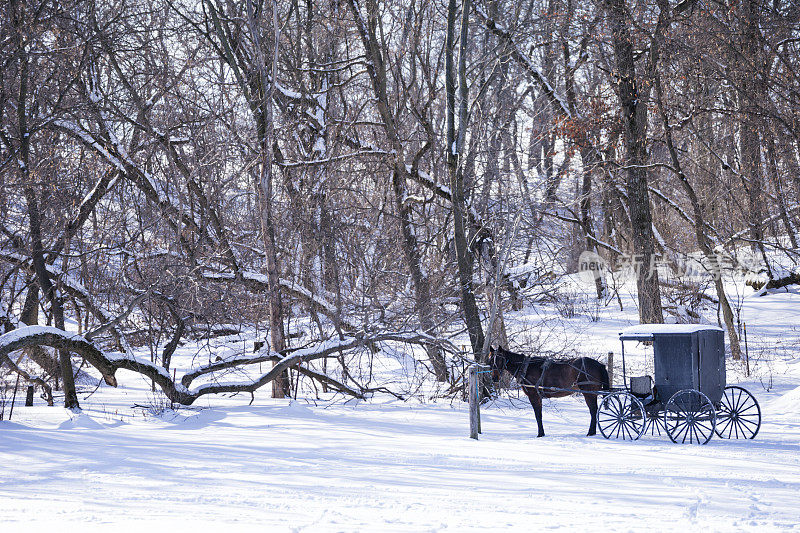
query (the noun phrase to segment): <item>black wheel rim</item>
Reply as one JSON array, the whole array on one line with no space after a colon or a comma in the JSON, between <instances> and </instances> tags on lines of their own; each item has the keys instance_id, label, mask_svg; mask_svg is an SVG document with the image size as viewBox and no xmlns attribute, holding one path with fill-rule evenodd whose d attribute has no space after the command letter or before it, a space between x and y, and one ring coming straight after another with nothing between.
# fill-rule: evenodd
<instances>
[{"instance_id":1,"label":"black wheel rim","mask_svg":"<svg viewBox=\"0 0 800 533\"><path fill-rule=\"evenodd\" d=\"M607 439L637 440L643 433L646 421L643 409L640 402L626 393L614 393L603 398L598 410L597 421L601 434Z\"/></svg>"},{"instance_id":2,"label":"black wheel rim","mask_svg":"<svg viewBox=\"0 0 800 533\"><path fill-rule=\"evenodd\" d=\"M725 388L717 414L717 423L716 432L719 437L729 439L754 439L760 429L761 419L760 406L751 393L742 387L732 386Z\"/></svg>"},{"instance_id":3,"label":"black wheel rim","mask_svg":"<svg viewBox=\"0 0 800 533\"><path fill-rule=\"evenodd\" d=\"M703 394L695 390L684 390L677 393L669 400L664 412L664 423L667 433L674 443L706 444L714 434L716 423L716 412L709 399Z\"/></svg>"}]
</instances>

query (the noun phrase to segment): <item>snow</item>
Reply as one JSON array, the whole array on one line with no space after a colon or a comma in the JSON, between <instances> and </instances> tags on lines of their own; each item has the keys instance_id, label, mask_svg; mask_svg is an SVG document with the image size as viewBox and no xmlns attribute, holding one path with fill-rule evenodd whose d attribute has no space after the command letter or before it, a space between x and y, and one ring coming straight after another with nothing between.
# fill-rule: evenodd
<instances>
[{"instance_id":1,"label":"snow","mask_svg":"<svg viewBox=\"0 0 800 533\"><path fill-rule=\"evenodd\" d=\"M370 155L385 156L393 154L384 150L360 150L358 151L345 153L330 157L326 157L313 159L306 158L301 160L282 162L280 166L287 168L301 167L327 164L333 162L340 161L361 156ZM320 151L320 147L318 143L322 142L322 150L324 153L324 140L321 136L316 138L314 150Z\"/></svg>"},{"instance_id":2,"label":"snow","mask_svg":"<svg viewBox=\"0 0 800 533\"><path fill-rule=\"evenodd\" d=\"M432 176L423 170L417 168L415 173L412 165L407 164L406 169L408 173L413 175L414 179L425 185L428 188L432 189L440 196L449 200L452 199L452 193L450 188L444 185L438 184L435 181ZM476 213L474 215L476 219L479 218Z\"/></svg>"},{"instance_id":3,"label":"snow","mask_svg":"<svg viewBox=\"0 0 800 533\"><path fill-rule=\"evenodd\" d=\"M245 271L241 274L243 278L248 280L255 281L264 285L269 285L269 280L267 275L254 272L250 271Z\"/></svg>"},{"instance_id":4,"label":"snow","mask_svg":"<svg viewBox=\"0 0 800 533\"><path fill-rule=\"evenodd\" d=\"M721 327L698 324L641 324L623 329L619 334L620 337L637 337L652 338L653 335L666 334L689 334L707 330L723 331Z\"/></svg>"},{"instance_id":5,"label":"snow","mask_svg":"<svg viewBox=\"0 0 800 533\"><path fill-rule=\"evenodd\" d=\"M315 140L313 150L323 156L323 160L326 153L326 145L324 137L318 136Z\"/></svg>"},{"instance_id":6,"label":"snow","mask_svg":"<svg viewBox=\"0 0 800 533\"><path fill-rule=\"evenodd\" d=\"M800 387L798 387L784 394L770 403L770 407L773 412L778 413L785 417L791 417L796 420L800 419Z\"/></svg>"},{"instance_id":7,"label":"snow","mask_svg":"<svg viewBox=\"0 0 800 533\"><path fill-rule=\"evenodd\" d=\"M25 326L0 335L0 348L4 347L21 340L24 338L38 335L49 334L64 337L64 331L57 328L46 326L34 325L32 326ZM82 336L76 334L71 336L66 336L69 338L86 342Z\"/></svg>"},{"instance_id":8,"label":"snow","mask_svg":"<svg viewBox=\"0 0 800 533\"><path fill-rule=\"evenodd\" d=\"M546 401L543 406L546 437L538 438L533 412L517 393L484 404L481 415L483 431L478 442L468 438L468 407L458 399L397 400L377 394L368 402L305 394L294 400L270 400L268 387L250 394L202 396L192 407L173 411L146 379L129 371L118 371L119 389L105 386L81 392L82 414L44 405L37 397L34 407L24 407L18 396L12 420L0 421L0 513L4 531L35 531L54 526L70 531L155 529L305 531L496 531L540 527L569 530L639 530L772 531L796 529L800 521L800 295L794 290L769 291L763 296L729 287L748 330L751 376L746 376L742 364L728 360L727 381L747 388L760 403L763 419L759 435L751 441L712 439L707 446L673 445L666 436L646 435L636 443L585 436L590 418L582 397ZM615 303L592 310L584 298L594 287L575 276L564 280L558 289L578 295L576 316L565 320L552 305L533 304L505 317L513 348L583 354L602 359L608 351L618 349L619 331L653 331L654 326L633 326L639 319L630 286L619 286L623 311ZM172 358L179 376L203 360L251 355L254 331L241 336L182 344ZM405 348L389 344L375 359L376 373L407 370L410 358L394 360ZM640 345L625 351L630 372L646 364L653 349ZM657 326L660 331L690 332L710 326L679 325ZM218 376L214 378L247 380L244 374Z\"/></svg>"},{"instance_id":9,"label":"snow","mask_svg":"<svg viewBox=\"0 0 800 533\"><path fill-rule=\"evenodd\" d=\"M4 459L4 475L0 483L0 506L5 530L36 529L56 520L71 529L122 527L125 531L148 525L190 527L203 531L253 528L272 531L493 531L537 524L573 529L620 530L647 526L652 529L762 530L789 529L800 521L796 498L800 487L800 422L776 424L769 402L764 402L765 424L756 442L714 441L704 447L677 446L660 437L646 437L636 442L619 442L584 436L588 415L581 401L562 399L545 410L546 437L538 439L531 411L497 403L483 410L481 441L468 439L465 405L400 403L319 405L263 400L249 406L240 401L154 418L125 408L134 392L114 403L99 404L77 416L58 408L18 408L14 422L0 422L0 454Z\"/></svg>"},{"instance_id":10,"label":"snow","mask_svg":"<svg viewBox=\"0 0 800 533\"><path fill-rule=\"evenodd\" d=\"M280 83L279 82L274 84L275 88L285 97L291 100L300 100L304 97L302 94L296 91L289 89Z\"/></svg>"},{"instance_id":11,"label":"snow","mask_svg":"<svg viewBox=\"0 0 800 533\"><path fill-rule=\"evenodd\" d=\"M290 280L280 279L280 285L294 293L304 296L308 301L312 302L317 306L330 314L338 313L335 305L327 300L321 295L315 294L301 285Z\"/></svg>"},{"instance_id":12,"label":"snow","mask_svg":"<svg viewBox=\"0 0 800 533\"><path fill-rule=\"evenodd\" d=\"M80 204L77 212L81 212L97 193L101 185L103 180L101 178L89 192L87 192ZM119 178L119 174L116 174L112 179L106 186L106 190L112 190Z\"/></svg>"},{"instance_id":13,"label":"snow","mask_svg":"<svg viewBox=\"0 0 800 533\"><path fill-rule=\"evenodd\" d=\"M138 357L134 354L114 352L111 352L102 354L110 361L115 361L128 360L133 361L144 367L149 367L154 369L162 376L171 379L172 377L169 372L162 367L153 363L144 357ZM175 385L176 389L182 392L187 392L189 391L178 382Z\"/></svg>"}]
</instances>

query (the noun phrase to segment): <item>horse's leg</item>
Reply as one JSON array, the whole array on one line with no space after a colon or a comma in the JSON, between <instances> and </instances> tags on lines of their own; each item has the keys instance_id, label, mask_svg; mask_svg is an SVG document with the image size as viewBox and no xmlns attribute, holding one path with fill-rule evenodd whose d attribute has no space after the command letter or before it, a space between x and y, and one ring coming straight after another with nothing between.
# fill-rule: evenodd
<instances>
[{"instance_id":1,"label":"horse's leg","mask_svg":"<svg viewBox=\"0 0 800 533\"><path fill-rule=\"evenodd\" d=\"M534 410L537 422L538 428L538 433L537 437L542 437L545 435L543 427L542 418L542 404L541 397L535 390L531 389L528 391L526 391L529 398L531 404Z\"/></svg>"},{"instance_id":2,"label":"horse's leg","mask_svg":"<svg viewBox=\"0 0 800 533\"><path fill-rule=\"evenodd\" d=\"M587 405L590 411L591 418L589 431L586 436L592 436L596 434L597 416L598 405L597 400L597 395L589 393L584 393L584 398Z\"/></svg>"}]
</instances>

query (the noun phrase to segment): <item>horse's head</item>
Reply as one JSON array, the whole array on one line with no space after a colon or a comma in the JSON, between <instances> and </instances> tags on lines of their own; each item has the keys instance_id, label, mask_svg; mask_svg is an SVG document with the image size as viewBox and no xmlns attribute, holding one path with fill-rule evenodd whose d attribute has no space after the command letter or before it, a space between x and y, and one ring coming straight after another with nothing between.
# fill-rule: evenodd
<instances>
[{"instance_id":1,"label":"horse's head","mask_svg":"<svg viewBox=\"0 0 800 533\"><path fill-rule=\"evenodd\" d=\"M507 360L504 354L504 351L502 347L494 348L490 346L488 362L491 370L492 382L497 383L500 379L500 374L507 369Z\"/></svg>"}]
</instances>

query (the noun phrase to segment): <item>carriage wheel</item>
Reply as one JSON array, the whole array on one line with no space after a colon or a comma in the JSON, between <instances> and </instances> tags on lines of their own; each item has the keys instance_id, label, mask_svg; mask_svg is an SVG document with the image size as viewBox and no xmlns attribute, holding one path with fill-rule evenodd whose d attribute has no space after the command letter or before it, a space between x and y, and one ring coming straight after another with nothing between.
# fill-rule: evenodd
<instances>
[{"instance_id":1,"label":"carriage wheel","mask_svg":"<svg viewBox=\"0 0 800 533\"><path fill-rule=\"evenodd\" d=\"M647 427L645 428L645 432L649 432L650 436L662 436L662 429L666 430L664 423L664 419L660 415L651 413L647 420Z\"/></svg>"},{"instance_id":2,"label":"carriage wheel","mask_svg":"<svg viewBox=\"0 0 800 533\"><path fill-rule=\"evenodd\" d=\"M710 440L714 433L716 422L716 413L713 405L706 395L694 389L684 389L674 394L666 404L664 412L664 420L667 433L672 441L676 443L694 443L705 444Z\"/></svg>"},{"instance_id":3,"label":"carriage wheel","mask_svg":"<svg viewBox=\"0 0 800 533\"><path fill-rule=\"evenodd\" d=\"M601 434L607 439L613 438L627 440L637 440L644 432L647 425L647 419L644 407L640 400L627 392L615 392L604 397L598 409L597 420Z\"/></svg>"},{"instance_id":4,"label":"carriage wheel","mask_svg":"<svg viewBox=\"0 0 800 533\"><path fill-rule=\"evenodd\" d=\"M724 389L724 393L717 411L717 424L715 431L720 438L753 439L759 431L761 422L761 413L759 404L750 392L741 387L735 386L729 386Z\"/></svg>"}]
</instances>

